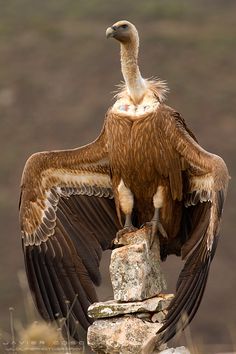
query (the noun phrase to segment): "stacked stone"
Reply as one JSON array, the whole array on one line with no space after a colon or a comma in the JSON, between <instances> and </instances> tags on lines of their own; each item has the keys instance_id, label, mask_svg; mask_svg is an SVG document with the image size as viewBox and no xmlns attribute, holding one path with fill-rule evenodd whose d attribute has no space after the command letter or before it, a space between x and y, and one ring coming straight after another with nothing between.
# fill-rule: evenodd
<instances>
[{"instance_id":1,"label":"stacked stone","mask_svg":"<svg viewBox=\"0 0 236 354\"><path fill-rule=\"evenodd\" d=\"M88 343L94 352L102 354L105 353L111 354L116 353L126 354L139 353L147 354L155 352L156 334L162 325L162 322L165 316L167 307L174 295L168 294L165 295L161 292L166 289L166 283L160 268L160 255L158 239L154 240L152 247L150 247L150 232L149 228L143 228L137 231L123 235L117 242L118 248L112 251L110 266L110 273L114 294L114 300L92 304L89 308L88 315L96 320L88 329ZM161 348L156 348L160 351L166 349L166 345Z\"/></svg>"}]
</instances>

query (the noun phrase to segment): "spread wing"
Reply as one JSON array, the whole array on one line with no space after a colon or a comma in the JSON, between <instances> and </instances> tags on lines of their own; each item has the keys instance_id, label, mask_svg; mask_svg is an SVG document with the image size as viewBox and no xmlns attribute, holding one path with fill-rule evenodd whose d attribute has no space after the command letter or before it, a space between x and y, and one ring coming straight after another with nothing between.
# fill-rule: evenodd
<instances>
[{"instance_id":1,"label":"spread wing","mask_svg":"<svg viewBox=\"0 0 236 354\"><path fill-rule=\"evenodd\" d=\"M209 153L202 149L189 133L183 120L178 113L169 110L163 118L166 128L165 130L167 138L178 153L182 156L189 166L187 173L187 179L185 189L185 195L184 218L181 237L185 238L181 251L185 264L177 282L176 295L170 304L164 324L159 331L159 341L166 342L172 338L179 329L184 329L193 318L200 304L206 284L211 262L214 256L219 235L219 227L223 209L224 200L226 195L229 176L227 168L223 160L219 157Z\"/></svg>"},{"instance_id":2,"label":"spread wing","mask_svg":"<svg viewBox=\"0 0 236 354\"><path fill-rule=\"evenodd\" d=\"M94 143L74 150L47 152L35 154L27 162L23 173L21 189L20 216L25 263L28 280L37 308L44 319L50 321L64 318L71 336L78 339L78 322L86 329L90 323L87 313L88 306L97 299L94 285L100 285L99 263L101 256L102 250L108 249L119 227L119 223L116 215L104 138L102 134Z\"/></svg>"}]
</instances>

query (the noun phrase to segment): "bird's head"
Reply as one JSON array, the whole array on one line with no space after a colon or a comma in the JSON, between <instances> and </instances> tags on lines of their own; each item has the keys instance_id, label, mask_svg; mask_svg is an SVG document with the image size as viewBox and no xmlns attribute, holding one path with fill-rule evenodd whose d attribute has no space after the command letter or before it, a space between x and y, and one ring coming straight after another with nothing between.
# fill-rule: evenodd
<instances>
[{"instance_id":1,"label":"bird's head","mask_svg":"<svg viewBox=\"0 0 236 354\"><path fill-rule=\"evenodd\" d=\"M115 23L110 27L107 28L106 33L106 37L109 38L114 38L123 44L129 43L138 40L138 33L135 26L131 23L130 22L125 20L122 20Z\"/></svg>"}]
</instances>

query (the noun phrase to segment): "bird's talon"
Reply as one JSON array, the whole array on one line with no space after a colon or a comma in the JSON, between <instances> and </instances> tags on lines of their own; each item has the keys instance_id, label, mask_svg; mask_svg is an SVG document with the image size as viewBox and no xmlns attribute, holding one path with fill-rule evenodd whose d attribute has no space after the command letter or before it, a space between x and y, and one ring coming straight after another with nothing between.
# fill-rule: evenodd
<instances>
[{"instance_id":1,"label":"bird's talon","mask_svg":"<svg viewBox=\"0 0 236 354\"><path fill-rule=\"evenodd\" d=\"M116 237L114 241L114 244L119 244L119 241L122 236L128 233L134 232L138 230L137 228L132 225L130 226L126 226L122 229L120 230L116 233Z\"/></svg>"},{"instance_id":2,"label":"bird's talon","mask_svg":"<svg viewBox=\"0 0 236 354\"><path fill-rule=\"evenodd\" d=\"M160 222L156 220L152 220L150 221L145 223L140 227L149 227L151 229L150 236L150 248L152 248L155 239L158 235L159 232L164 238L168 238L168 236L164 228Z\"/></svg>"},{"instance_id":3,"label":"bird's talon","mask_svg":"<svg viewBox=\"0 0 236 354\"><path fill-rule=\"evenodd\" d=\"M164 228L160 222L157 223L157 228L162 236L167 239L168 239L168 236Z\"/></svg>"}]
</instances>

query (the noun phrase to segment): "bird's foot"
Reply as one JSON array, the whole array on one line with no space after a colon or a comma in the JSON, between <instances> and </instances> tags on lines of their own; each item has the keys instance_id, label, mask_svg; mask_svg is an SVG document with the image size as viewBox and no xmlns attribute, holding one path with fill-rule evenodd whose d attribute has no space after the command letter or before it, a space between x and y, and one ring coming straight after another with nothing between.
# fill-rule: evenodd
<instances>
[{"instance_id":1,"label":"bird's foot","mask_svg":"<svg viewBox=\"0 0 236 354\"><path fill-rule=\"evenodd\" d=\"M120 247L118 246L122 244L120 244L120 240L125 234L137 231L138 229L132 225L128 225L130 226L124 226L124 228L123 228L116 233L116 236L113 243L114 247Z\"/></svg>"},{"instance_id":2,"label":"bird's foot","mask_svg":"<svg viewBox=\"0 0 236 354\"><path fill-rule=\"evenodd\" d=\"M151 221L147 222L141 226L144 227L149 227L151 229L150 242L150 250L152 247L156 236L157 238L159 232L166 240L168 237L168 236L163 226L160 222L159 220L152 219Z\"/></svg>"},{"instance_id":3,"label":"bird's foot","mask_svg":"<svg viewBox=\"0 0 236 354\"><path fill-rule=\"evenodd\" d=\"M124 226L124 228L120 230L116 233L116 238L118 239L124 235L125 234L130 233L138 230L137 229L137 228L132 225L128 225L130 226Z\"/></svg>"}]
</instances>

